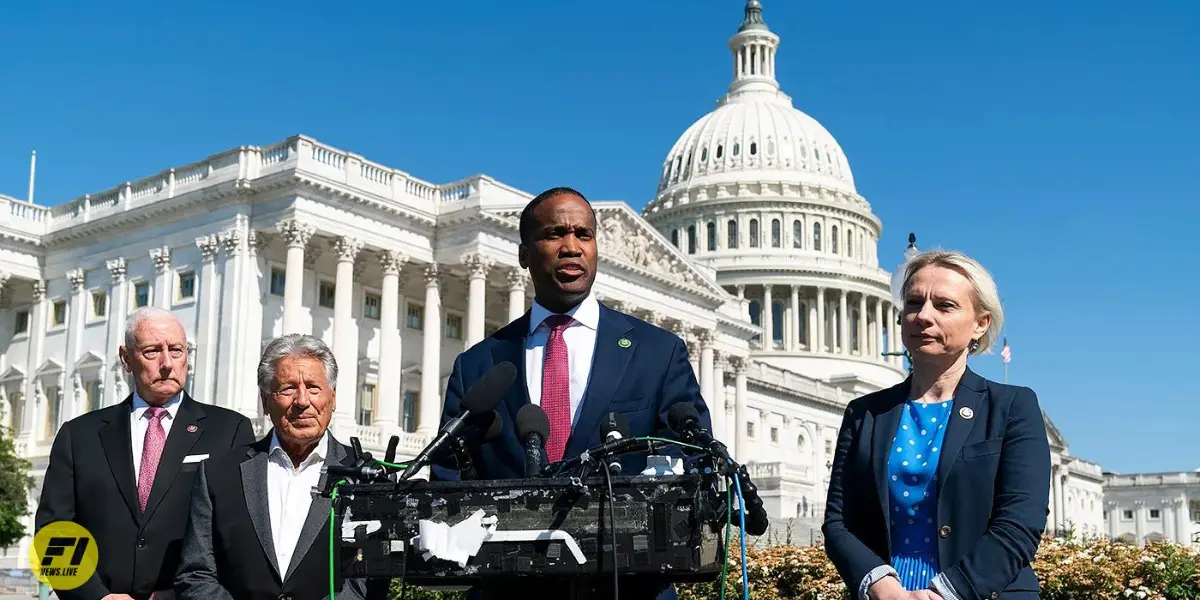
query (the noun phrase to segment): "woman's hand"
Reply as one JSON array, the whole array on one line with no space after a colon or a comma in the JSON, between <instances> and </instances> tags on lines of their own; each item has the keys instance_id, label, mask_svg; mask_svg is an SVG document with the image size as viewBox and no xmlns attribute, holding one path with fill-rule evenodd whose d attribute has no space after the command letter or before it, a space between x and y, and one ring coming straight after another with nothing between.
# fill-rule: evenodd
<instances>
[{"instance_id":1,"label":"woman's hand","mask_svg":"<svg viewBox=\"0 0 1200 600\"><path fill-rule=\"evenodd\" d=\"M868 590L868 599L873 600L943 600L942 596L931 590L921 590L910 592L905 589L895 577L884 577L870 586Z\"/></svg>"}]
</instances>

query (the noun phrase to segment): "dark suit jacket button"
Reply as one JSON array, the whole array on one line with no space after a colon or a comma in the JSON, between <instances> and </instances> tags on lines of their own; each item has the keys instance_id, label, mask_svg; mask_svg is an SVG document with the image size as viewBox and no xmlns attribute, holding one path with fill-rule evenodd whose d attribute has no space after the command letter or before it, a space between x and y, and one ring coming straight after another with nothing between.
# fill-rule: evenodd
<instances>
[{"instance_id":1,"label":"dark suit jacket button","mask_svg":"<svg viewBox=\"0 0 1200 600\"><path fill-rule=\"evenodd\" d=\"M278 600L292 600L292 596L287 594L282 594L278 596Z\"/></svg>"},{"instance_id":2,"label":"dark suit jacket button","mask_svg":"<svg viewBox=\"0 0 1200 600\"><path fill-rule=\"evenodd\" d=\"M943 539L949 538L952 531L950 526L942 526L939 531L939 536Z\"/></svg>"},{"instance_id":3,"label":"dark suit jacket button","mask_svg":"<svg viewBox=\"0 0 1200 600\"><path fill-rule=\"evenodd\" d=\"M143 538L138 538L137 543L137 547L140 548L144 548L146 545L146 540Z\"/></svg>"}]
</instances>

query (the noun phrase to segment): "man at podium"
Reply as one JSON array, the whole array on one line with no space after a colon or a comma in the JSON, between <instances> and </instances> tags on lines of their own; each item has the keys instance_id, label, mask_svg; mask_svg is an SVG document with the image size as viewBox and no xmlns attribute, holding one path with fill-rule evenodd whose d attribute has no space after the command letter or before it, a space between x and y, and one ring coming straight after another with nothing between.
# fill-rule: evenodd
<instances>
[{"instance_id":1,"label":"man at podium","mask_svg":"<svg viewBox=\"0 0 1200 600\"><path fill-rule=\"evenodd\" d=\"M693 404L704 428L711 430L711 421L683 341L674 334L635 317L603 306L591 292L599 264L595 210L581 193L568 187L555 187L539 194L525 206L520 218L519 262L529 273L536 294L530 311L458 356L448 382L442 416L443 425L460 413L464 391L494 366L507 361L518 367L519 377L497 410L504 423L501 436L471 453L478 479L524 478L525 474L524 448L516 433L515 415L526 403L538 404L546 414L551 426L545 449L549 463L579 455L590 447L601 444L601 423L606 413L624 414L632 436L676 437L667 424L667 409L680 402ZM648 589L621 584L622 599L675 599L671 586ZM542 589L537 579L521 582L519 591L522 596L541 593L556 594L557 588ZM637 474L645 467L645 455L622 460L625 475ZM433 479L458 479L457 472L436 465L432 469ZM501 597L504 591L489 589L474 592L471 597Z\"/></svg>"}]
</instances>

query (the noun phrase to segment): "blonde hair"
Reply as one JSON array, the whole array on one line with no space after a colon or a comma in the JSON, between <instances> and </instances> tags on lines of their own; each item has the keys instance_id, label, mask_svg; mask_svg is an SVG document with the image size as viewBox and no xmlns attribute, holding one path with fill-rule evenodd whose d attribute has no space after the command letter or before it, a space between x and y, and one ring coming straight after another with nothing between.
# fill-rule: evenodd
<instances>
[{"instance_id":1,"label":"blonde hair","mask_svg":"<svg viewBox=\"0 0 1200 600\"><path fill-rule=\"evenodd\" d=\"M981 337L976 340L977 346L969 350L971 355L989 353L1003 326L1004 316L997 287L993 277L979 262L960 252L943 250L932 250L915 255L906 266L902 291L906 296L911 278L920 270L929 266L938 266L954 270L966 277L972 285L972 300L976 311L980 313L991 313L991 324Z\"/></svg>"}]
</instances>

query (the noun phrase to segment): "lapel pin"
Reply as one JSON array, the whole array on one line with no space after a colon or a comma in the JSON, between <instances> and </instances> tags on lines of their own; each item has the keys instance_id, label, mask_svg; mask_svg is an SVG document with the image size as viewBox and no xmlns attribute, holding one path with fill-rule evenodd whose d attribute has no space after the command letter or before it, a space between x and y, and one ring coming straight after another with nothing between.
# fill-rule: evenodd
<instances>
[{"instance_id":1,"label":"lapel pin","mask_svg":"<svg viewBox=\"0 0 1200 600\"><path fill-rule=\"evenodd\" d=\"M973 410L968 407L960 407L959 412L960 416L964 419L968 419L968 420L973 418Z\"/></svg>"},{"instance_id":2,"label":"lapel pin","mask_svg":"<svg viewBox=\"0 0 1200 600\"><path fill-rule=\"evenodd\" d=\"M194 424L189 424L186 429L190 433L194 433L198 431L198 426Z\"/></svg>"},{"instance_id":3,"label":"lapel pin","mask_svg":"<svg viewBox=\"0 0 1200 600\"><path fill-rule=\"evenodd\" d=\"M618 341L618 345L622 348L628 348L632 345L631 341L627 338L622 338Z\"/></svg>"}]
</instances>

